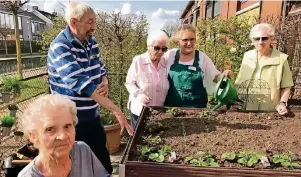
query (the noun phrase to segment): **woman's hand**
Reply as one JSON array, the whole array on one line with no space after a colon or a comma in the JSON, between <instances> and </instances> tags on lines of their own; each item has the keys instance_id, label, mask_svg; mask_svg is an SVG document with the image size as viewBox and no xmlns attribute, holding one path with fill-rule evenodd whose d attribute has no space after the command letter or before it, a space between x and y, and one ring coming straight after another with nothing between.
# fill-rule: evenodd
<instances>
[{"instance_id":1,"label":"woman's hand","mask_svg":"<svg viewBox=\"0 0 301 177\"><path fill-rule=\"evenodd\" d=\"M276 108L276 109L280 115L284 115L288 113L286 105L282 103L280 103Z\"/></svg>"},{"instance_id":2,"label":"woman's hand","mask_svg":"<svg viewBox=\"0 0 301 177\"><path fill-rule=\"evenodd\" d=\"M139 97L141 98L139 98L142 103L146 105L149 104L152 99L144 94L139 94Z\"/></svg>"},{"instance_id":3,"label":"woman's hand","mask_svg":"<svg viewBox=\"0 0 301 177\"><path fill-rule=\"evenodd\" d=\"M228 77L231 78L233 76L233 72L230 70L226 70L222 73L224 74Z\"/></svg>"}]
</instances>

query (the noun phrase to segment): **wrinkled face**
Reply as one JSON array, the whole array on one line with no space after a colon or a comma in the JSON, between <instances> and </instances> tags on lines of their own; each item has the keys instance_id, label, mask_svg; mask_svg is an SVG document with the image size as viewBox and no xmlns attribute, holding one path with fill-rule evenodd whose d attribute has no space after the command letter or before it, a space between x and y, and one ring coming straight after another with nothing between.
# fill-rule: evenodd
<instances>
[{"instance_id":1,"label":"wrinkled face","mask_svg":"<svg viewBox=\"0 0 301 177\"><path fill-rule=\"evenodd\" d=\"M35 132L31 135L33 143L39 150L39 151L48 156L56 158L64 157L69 156L69 154L75 141L75 129L72 117L70 113L65 107L61 109L49 109L45 110L45 116L41 117Z\"/></svg>"},{"instance_id":2,"label":"wrinkled face","mask_svg":"<svg viewBox=\"0 0 301 177\"><path fill-rule=\"evenodd\" d=\"M195 47L196 37L195 33L192 32L187 30L184 30L179 32L178 40L178 44L180 48L182 53L185 54L189 54L195 51Z\"/></svg>"},{"instance_id":3,"label":"wrinkled face","mask_svg":"<svg viewBox=\"0 0 301 177\"><path fill-rule=\"evenodd\" d=\"M160 61L160 60L163 55L167 50L167 41L165 40L157 40L159 41L154 41L152 45L150 47L149 45L149 49L150 59L153 61Z\"/></svg>"},{"instance_id":4,"label":"wrinkled face","mask_svg":"<svg viewBox=\"0 0 301 177\"><path fill-rule=\"evenodd\" d=\"M254 32L253 31L253 36L252 38L253 44L258 51L261 51L269 49L271 45L272 41L266 30L259 30Z\"/></svg>"},{"instance_id":5,"label":"wrinkled face","mask_svg":"<svg viewBox=\"0 0 301 177\"><path fill-rule=\"evenodd\" d=\"M80 21L74 18L71 19L71 24L76 31L77 35L77 38L79 38L79 40L87 40L92 36L93 36L96 29L96 17L95 13L91 12L87 12Z\"/></svg>"}]
</instances>

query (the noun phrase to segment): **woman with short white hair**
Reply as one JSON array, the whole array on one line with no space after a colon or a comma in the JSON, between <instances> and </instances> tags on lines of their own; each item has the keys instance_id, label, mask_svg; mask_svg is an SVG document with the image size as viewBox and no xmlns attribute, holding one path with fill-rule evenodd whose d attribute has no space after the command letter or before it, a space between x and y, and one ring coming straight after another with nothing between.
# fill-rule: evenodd
<instances>
[{"instance_id":1,"label":"woman with short white hair","mask_svg":"<svg viewBox=\"0 0 301 177\"><path fill-rule=\"evenodd\" d=\"M42 96L30 104L20 119L21 126L25 134L33 144L35 148L39 149L39 154L19 173L18 177L48 177L52 176L61 177L99 177L110 176L104 168L102 164L94 154L88 145L81 141L75 142L75 126L78 121L76 114L76 107L74 102L58 94L51 95Z\"/></svg>"},{"instance_id":2,"label":"woman with short white hair","mask_svg":"<svg viewBox=\"0 0 301 177\"><path fill-rule=\"evenodd\" d=\"M167 77L166 63L163 58L163 54L168 50L167 46L169 38L164 31L158 30L150 34L147 39L147 51L143 54L135 56L129 69L127 74L126 81L125 85L130 95L129 98L128 107L131 112L131 122L132 128L135 128L137 121L142 109L143 105L152 106L163 106L169 86L169 83Z\"/></svg>"},{"instance_id":3,"label":"woman with short white hair","mask_svg":"<svg viewBox=\"0 0 301 177\"><path fill-rule=\"evenodd\" d=\"M250 38L252 42L256 49L246 52L244 55L240 70L238 76L236 80L236 84L239 85L243 82L248 82L248 80L253 80L264 83L270 87L265 89L269 90L271 95L265 100L260 103L259 102L253 103L246 103L246 110L277 110L280 115L283 115L287 113L287 103L290 93L290 89L293 85L292 73L290 69L288 61L287 62L288 55L285 54L272 47L272 41L275 34L275 28L270 24L265 23L261 23L254 26L251 30L250 34ZM249 90L252 89L252 85L251 85ZM259 94L265 94L263 93L256 93ZM265 88L260 89L262 90Z\"/></svg>"}]
</instances>

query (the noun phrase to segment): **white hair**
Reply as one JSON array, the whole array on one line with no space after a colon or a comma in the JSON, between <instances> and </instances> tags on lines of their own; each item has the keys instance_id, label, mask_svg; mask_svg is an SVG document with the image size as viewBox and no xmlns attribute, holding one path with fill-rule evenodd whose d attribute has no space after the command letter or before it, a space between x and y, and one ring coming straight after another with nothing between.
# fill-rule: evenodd
<instances>
[{"instance_id":1,"label":"white hair","mask_svg":"<svg viewBox=\"0 0 301 177\"><path fill-rule=\"evenodd\" d=\"M57 94L48 94L50 95L46 95L42 96L30 103L26 110L24 112L20 120L21 127L25 135L28 137L30 133L32 133L37 127L41 117L45 116L49 115L45 114L45 110L53 109L57 110L68 111L72 117L73 118L74 126L78 123L77 112L75 103L69 99L61 95Z\"/></svg>"},{"instance_id":2,"label":"white hair","mask_svg":"<svg viewBox=\"0 0 301 177\"><path fill-rule=\"evenodd\" d=\"M70 19L72 18L76 18L77 20L81 20L86 13L89 12L95 13L93 9L86 4L82 3L70 3L66 6L65 11L65 20L69 26L70 24Z\"/></svg>"},{"instance_id":3,"label":"white hair","mask_svg":"<svg viewBox=\"0 0 301 177\"><path fill-rule=\"evenodd\" d=\"M165 32L161 30L157 30L153 32L149 35L148 34L147 42L147 46L149 46L154 45L152 44L156 41L166 40L164 41L168 42L169 38Z\"/></svg>"},{"instance_id":4,"label":"white hair","mask_svg":"<svg viewBox=\"0 0 301 177\"><path fill-rule=\"evenodd\" d=\"M261 23L259 24L255 24L257 25L253 26L250 32L250 38L253 42L253 33L257 31L266 31L268 33L269 37L273 37L275 34L275 27L273 25L266 23Z\"/></svg>"}]
</instances>

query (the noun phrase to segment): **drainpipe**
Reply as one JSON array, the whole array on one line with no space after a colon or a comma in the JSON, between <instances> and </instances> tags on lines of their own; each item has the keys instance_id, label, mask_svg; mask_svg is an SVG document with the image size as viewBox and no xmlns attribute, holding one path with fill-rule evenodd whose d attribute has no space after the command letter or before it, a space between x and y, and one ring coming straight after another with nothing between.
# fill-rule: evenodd
<instances>
[{"instance_id":1,"label":"drainpipe","mask_svg":"<svg viewBox=\"0 0 301 177\"><path fill-rule=\"evenodd\" d=\"M260 0L259 4L260 2L259 7L259 13L260 23L262 20L261 21L262 15L261 17L262 9L262 0Z\"/></svg>"},{"instance_id":2,"label":"drainpipe","mask_svg":"<svg viewBox=\"0 0 301 177\"><path fill-rule=\"evenodd\" d=\"M228 5L227 10L227 21L229 17L229 0L228 0L228 4L226 5Z\"/></svg>"},{"instance_id":3,"label":"drainpipe","mask_svg":"<svg viewBox=\"0 0 301 177\"><path fill-rule=\"evenodd\" d=\"M283 0L282 9L282 16L281 16L282 18L280 24L280 32L281 36L280 34L279 41L277 43L277 48L278 50L280 46L279 45L280 40L281 42L283 28L283 24L285 20L286 16L287 6L287 0Z\"/></svg>"}]
</instances>

